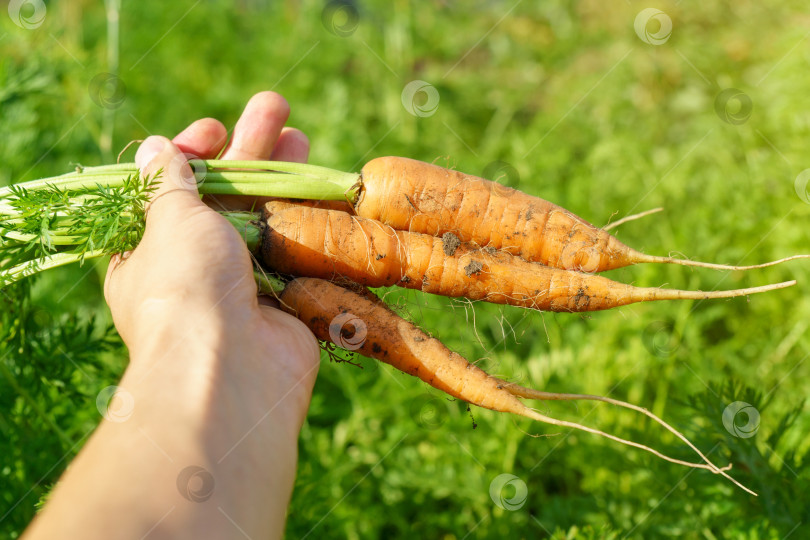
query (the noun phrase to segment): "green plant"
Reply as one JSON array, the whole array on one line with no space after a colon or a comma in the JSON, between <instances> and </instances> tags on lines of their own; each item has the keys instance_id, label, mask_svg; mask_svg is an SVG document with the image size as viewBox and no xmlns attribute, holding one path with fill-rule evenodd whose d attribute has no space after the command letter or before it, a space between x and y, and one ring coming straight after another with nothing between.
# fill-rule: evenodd
<instances>
[{"instance_id":1,"label":"green plant","mask_svg":"<svg viewBox=\"0 0 810 540\"><path fill-rule=\"evenodd\" d=\"M53 178L46 178L0 189L0 285L14 282L33 273L99 256L120 253L134 248L143 233L147 200L154 187L149 179L140 177L134 163L97 167L77 167L76 171ZM236 194L256 196L297 197L313 197L326 200L354 200L357 195L358 175L340 172L305 164L275 162L249 162L208 160L193 162L202 169L200 191L205 194Z\"/></svg>"},{"instance_id":2,"label":"green plant","mask_svg":"<svg viewBox=\"0 0 810 540\"><path fill-rule=\"evenodd\" d=\"M805 5L797 0L774 3L658 3L675 23L669 43L657 47L641 42L632 29L639 3L562 2L478 3L359 1L356 32L338 37L322 24L323 2L210 1L195 3L124 2L121 9L120 76L127 89L112 132L113 151L150 132L171 135L202 115L233 124L249 94L273 87L291 101L291 122L312 140L312 161L348 170L377 155L405 155L480 172L496 164L510 164L509 185L548 198L603 225L633 208L666 207L654 228L640 222L615 230L622 242L655 254L671 248L698 258L748 263L806 251L810 207L796 196L793 180L807 165L807 97L810 87L802 41L806 33ZM763 495L754 499L702 471L688 475L680 468L565 432L503 422L495 413L475 412L475 430L463 404L445 401L420 382L358 357L353 365L323 363L300 444L299 470L288 522L289 538L349 538L421 536L447 538L568 537L799 538L808 520L804 514L788 523L768 519ZM671 420L704 450L729 457L719 413L745 391L688 406L684 399L734 378L766 394L774 387L757 436L733 441L743 453L755 448L771 464L738 477L795 504L807 499L810 416L805 409L784 430L780 422L807 394L810 298L800 286L779 293L737 300L628 307L617 312L582 316L528 314L525 310L431 298L395 289L381 291L387 302L489 372L518 374L544 388L597 393L644 404ZM88 82L96 73L108 71L106 15L101 1L53 0L40 30L21 30L0 12L0 89L14 88L0 106L0 183L56 175L75 165L110 162L100 148L104 110L88 98ZM0 451L0 537L17 538L34 513L36 500L55 482L81 444L70 451L9 387L2 388ZM20 383L57 426L77 441L99 421L95 395L120 377L127 355L114 335L108 352L73 364L60 356L36 363L70 371L76 396L51 385ZM101 294L105 261L94 259L29 278L30 333L54 334L66 313L81 323L94 317L98 336L110 320ZM691 288L751 285L740 273L684 272L650 266L617 271L611 276L639 285L669 283ZM613 426L620 435L652 445L664 443L643 423L604 407L549 407L549 411ZM527 504L517 512L501 511L488 496L489 480L503 472L513 472L528 484ZM400 92L415 78L434 84L442 99L433 117L415 118L401 107ZM745 124L728 125L714 112L715 97L726 87L740 88L754 100L753 113ZM763 281L810 280L806 264L763 270ZM766 447L767 437L780 429L780 445Z\"/></svg>"}]
</instances>

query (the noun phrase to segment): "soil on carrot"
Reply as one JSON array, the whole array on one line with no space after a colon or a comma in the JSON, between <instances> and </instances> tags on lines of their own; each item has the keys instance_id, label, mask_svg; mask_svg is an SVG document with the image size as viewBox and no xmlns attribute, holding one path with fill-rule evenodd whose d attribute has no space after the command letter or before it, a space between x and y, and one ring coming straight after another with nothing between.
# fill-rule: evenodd
<instances>
[{"instance_id":1,"label":"soil on carrot","mask_svg":"<svg viewBox=\"0 0 810 540\"><path fill-rule=\"evenodd\" d=\"M481 262L473 260L469 264L464 267L464 271L467 277L477 274L481 272L483 268L483 264Z\"/></svg>"},{"instance_id":2,"label":"soil on carrot","mask_svg":"<svg viewBox=\"0 0 810 540\"><path fill-rule=\"evenodd\" d=\"M443 250L446 256L453 256L456 251L461 243L460 239L454 234L450 232L447 232L442 235L442 240Z\"/></svg>"},{"instance_id":3,"label":"soil on carrot","mask_svg":"<svg viewBox=\"0 0 810 540\"><path fill-rule=\"evenodd\" d=\"M580 288L575 295L574 302L577 307L581 307L583 308L587 307L587 306L590 301L590 296L585 293L584 289Z\"/></svg>"}]
</instances>

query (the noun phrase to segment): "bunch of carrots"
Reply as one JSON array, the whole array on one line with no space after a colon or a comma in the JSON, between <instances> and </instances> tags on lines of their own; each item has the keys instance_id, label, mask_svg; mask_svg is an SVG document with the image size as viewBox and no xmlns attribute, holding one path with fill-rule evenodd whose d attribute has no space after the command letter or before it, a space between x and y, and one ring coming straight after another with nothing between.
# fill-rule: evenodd
<instances>
[{"instance_id":1,"label":"bunch of carrots","mask_svg":"<svg viewBox=\"0 0 810 540\"><path fill-rule=\"evenodd\" d=\"M652 452L663 459L720 474L739 484L713 463L677 431L644 408L599 396L539 392L493 377L395 313L365 287L399 286L445 296L558 312L596 311L651 300L729 298L791 286L795 281L745 289L706 292L634 287L595 274L638 263L654 262L739 270L763 267L807 255L802 255L754 266L732 266L646 255L630 248L608 233L557 205L488 180L407 158L387 157L370 160L357 175L310 165L274 162L193 161L202 194L229 194L269 197L259 212L221 212L242 234L257 263L255 276L261 292L278 297L281 308L302 320L320 340L340 346L345 340L354 344L356 351L417 377L453 397L481 407L593 433ZM148 180L140 179L133 164L79 169L62 176L0 189L0 285L53 266L132 248L142 230L145 203L150 190ZM630 408L645 414L676 435L701 457L703 463L690 463L666 456L651 448L585 426L545 416L523 403L521 399L555 400L590 399ZM109 215L118 200L123 201L115 220L98 229L82 213L95 206ZM357 329L343 323L349 314L365 324L362 340L352 340ZM32 208L32 200L48 201L43 210Z\"/></svg>"}]
</instances>

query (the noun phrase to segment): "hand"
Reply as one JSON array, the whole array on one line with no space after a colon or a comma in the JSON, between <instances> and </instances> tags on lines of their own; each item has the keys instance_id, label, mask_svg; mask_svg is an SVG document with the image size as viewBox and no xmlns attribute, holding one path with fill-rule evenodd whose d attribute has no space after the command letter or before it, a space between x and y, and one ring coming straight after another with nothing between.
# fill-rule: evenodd
<instances>
[{"instance_id":1,"label":"hand","mask_svg":"<svg viewBox=\"0 0 810 540\"><path fill-rule=\"evenodd\" d=\"M231 342L241 347L245 340L255 343L262 351L276 351L272 363L264 355L259 362L272 365L249 365L250 377L258 377L264 372L273 378L280 369L298 390L291 396L299 406L298 415L303 421L318 363L317 343L309 330L297 319L272 307L259 303L249 254L237 231L216 212L200 201L195 180L184 153L203 159L216 157L227 140L227 131L219 121L210 118L196 121L174 138L173 143L161 137L149 137L137 151L136 161L143 174L153 175L162 168L163 174L148 210L146 232L139 246L124 258L117 256L112 259L105 284L105 292L117 329L132 352L132 363L142 361L139 351L159 332L173 332L177 339L175 347L185 347L187 342L205 337L205 328L214 335L225 334L233 338ZM294 128L282 128L289 114L289 106L279 94L265 92L252 97L235 128L232 141L223 154L223 160L276 160L306 162L309 146L306 136ZM251 206L252 201L237 197L210 198L209 205L230 208ZM170 360L153 355L143 359L145 371L152 369L151 363Z\"/></svg>"},{"instance_id":2,"label":"hand","mask_svg":"<svg viewBox=\"0 0 810 540\"><path fill-rule=\"evenodd\" d=\"M130 350L130 363L118 387L127 393L132 408L126 416L103 421L64 475L45 506L26 533L28 539L61 537L104 538L160 537L173 538L228 537L281 538L295 473L298 435L307 410L319 360L317 341L302 322L272 307L258 303L249 252L235 228L200 200L193 176L182 151L204 159L216 156L226 142L226 129L215 119L203 119L192 124L171 142L161 137L149 137L137 152L136 160L144 175L163 171L147 212L145 235L137 248L126 256L112 258L104 288L115 324ZM236 126L224 159L307 160L308 142L300 131L282 128L290 109L278 94L267 92L252 97ZM188 471L202 471L207 480L202 485L191 484ZM209 202L246 205L251 202L232 198Z\"/></svg>"}]
</instances>

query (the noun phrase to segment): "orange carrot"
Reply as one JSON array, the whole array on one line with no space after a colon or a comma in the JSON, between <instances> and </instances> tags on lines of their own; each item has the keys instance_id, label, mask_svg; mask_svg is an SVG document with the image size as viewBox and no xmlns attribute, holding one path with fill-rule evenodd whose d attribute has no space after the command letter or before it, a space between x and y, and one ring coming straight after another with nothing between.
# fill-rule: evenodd
<instances>
[{"instance_id":1,"label":"orange carrot","mask_svg":"<svg viewBox=\"0 0 810 540\"><path fill-rule=\"evenodd\" d=\"M455 234L461 241L502 250L525 259L554 267L593 273L646 262L669 263L718 269L744 270L768 266L796 258L809 257L801 255L759 265L732 266L648 255L630 248L608 233L555 204L488 180L407 158L383 157L368 162L362 169L362 190L354 208L358 215L379 221L396 229L438 236L448 232Z\"/></svg>"},{"instance_id":2,"label":"orange carrot","mask_svg":"<svg viewBox=\"0 0 810 540\"><path fill-rule=\"evenodd\" d=\"M498 388L501 381L490 376L479 368L470 364L458 354L450 351L438 340L427 335L412 324L402 319L387 308L385 304L321 279L297 278L289 283L279 297L282 308L304 321L318 338L345 347L343 339L352 340L357 346L350 347L358 353L390 364L406 373L417 377L452 396L489 409L520 414L526 408L514 395ZM340 314L351 314L354 325L344 322Z\"/></svg>"},{"instance_id":3,"label":"orange carrot","mask_svg":"<svg viewBox=\"0 0 810 540\"><path fill-rule=\"evenodd\" d=\"M320 279L296 278L288 283L278 297L282 308L297 317L306 324L317 338L345 348L347 343L351 343L350 349L388 364L403 372L416 377L453 397L487 409L515 414L549 424L582 430L648 451L666 460L691 467L707 469L724 476L739 485L725 473L726 468L720 469L678 432L655 415L639 407L615 400L595 396L545 393L513 384L492 376L449 349L437 339L428 335L411 323L399 317L368 291L361 294ZM571 422L551 418L527 407L517 396L533 399L594 399L637 410L659 423L684 441L702 458L705 463L691 463L669 457L649 447Z\"/></svg>"},{"instance_id":4,"label":"orange carrot","mask_svg":"<svg viewBox=\"0 0 810 540\"><path fill-rule=\"evenodd\" d=\"M560 311L595 311L650 300L723 298L745 295L790 286L792 282L740 290L707 292L635 287L594 275L549 267L527 261L503 251L475 248L449 233L440 238L424 234L396 230L379 222L338 211L301 206L281 201L271 201L264 207L264 230L260 249L263 262L278 272L294 275L327 279L345 278L366 286L377 287L395 285L451 297L460 297L541 310Z\"/></svg>"}]
</instances>

